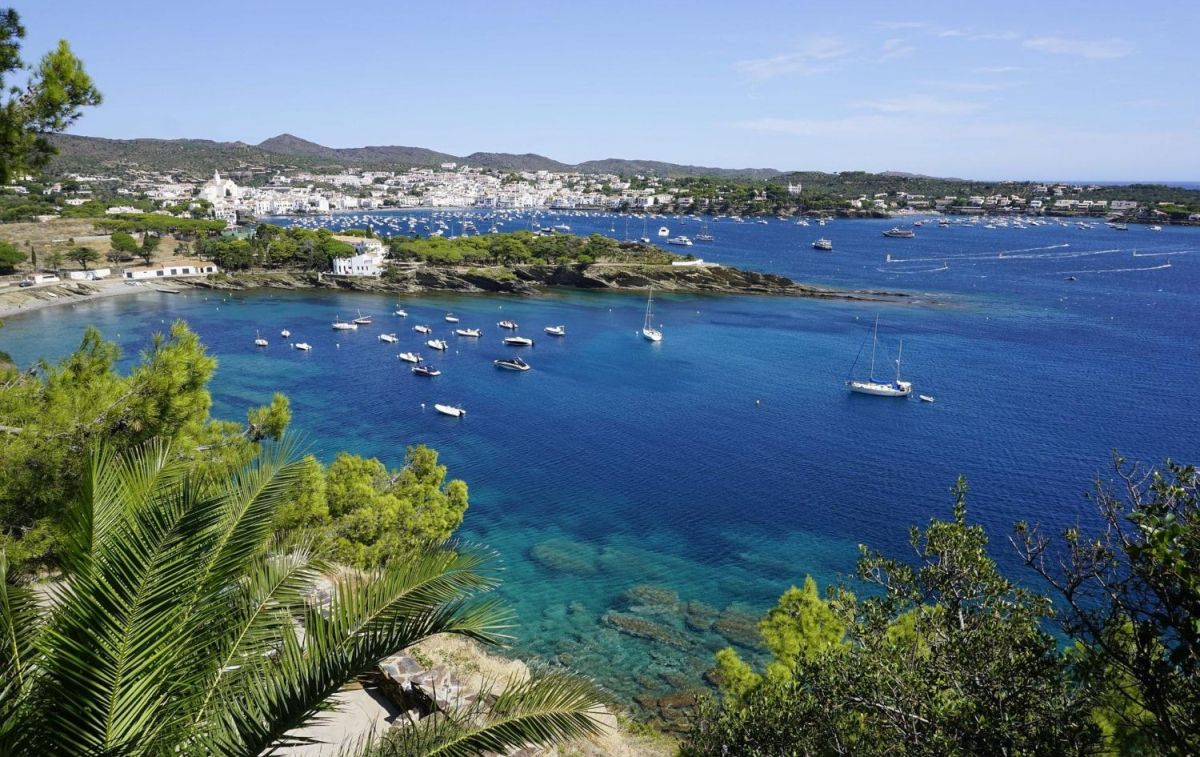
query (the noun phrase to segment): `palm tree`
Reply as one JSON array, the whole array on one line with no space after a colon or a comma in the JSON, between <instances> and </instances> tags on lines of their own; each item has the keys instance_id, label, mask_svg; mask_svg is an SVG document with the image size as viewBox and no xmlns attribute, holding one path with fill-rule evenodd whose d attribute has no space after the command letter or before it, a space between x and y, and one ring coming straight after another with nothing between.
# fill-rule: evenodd
<instances>
[{"instance_id":1,"label":"palm tree","mask_svg":"<svg viewBox=\"0 0 1200 757\"><path fill-rule=\"evenodd\" d=\"M267 449L237 474L221 479L187 469L163 441L152 441L123 455L101 448L91 456L80 500L68 508L62 580L40 593L8 576L6 559L0 551L0 755L257 755L288 744L288 733L318 717L338 688L385 657L435 633L452 633L487 643L498 642L510 616L496 601L477 596L495 587L486 550L436 546L374 573L338 570L315 557L303 544L283 544L272 535L272 519L297 478L296 456L287 442ZM598 733L600 696L580 678L545 673L501 693L485 718L430 717L459 727L418 725L404 754L466 754L475 747L505 749Z\"/></svg>"}]
</instances>

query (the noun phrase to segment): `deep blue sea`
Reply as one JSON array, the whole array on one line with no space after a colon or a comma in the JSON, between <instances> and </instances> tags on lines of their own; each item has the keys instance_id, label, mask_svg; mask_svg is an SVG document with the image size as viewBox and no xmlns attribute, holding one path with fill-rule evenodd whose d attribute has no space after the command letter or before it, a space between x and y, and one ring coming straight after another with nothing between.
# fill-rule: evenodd
<instances>
[{"instance_id":1,"label":"deep blue sea","mask_svg":"<svg viewBox=\"0 0 1200 757\"><path fill-rule=\"evenodd\" d=\"M403 298L409 318L394 317L395 298L363 294L302 292L144 294L9 317L0 344L21 363L72 351L86 324L96 324L132 358L154 332L184 317L221 361L213 386L216 415L237 418L279 389L293 400L294 425L324 458L343 448L400 465L406 444L427 443L472 490L462 537L495 547L504 561L504 594L520 616L513 651L570 663L622 694L665 692L699 678L715 649L742 638L754 618L808 573L825 583L852 572L859 543L906 556L907 527L950 514L950 487L960 472L970 479L970 517L991 529L994 554L1014 577L1022 576L1005 537L1018 518L1060 527L1090 513L1084 494L1116 448L1131 459L1200 461L1200 229L1036 227L923 226L908 240L880 236L894 221L835 221L823 228L772 219L766 224L710 221L716 240L687 250L708 260L787 275L804 282L914 292L922 304L886 305L769 297L656 295L656 316L666 336L657 346L639 338L645 295L562 291L531 298L435 294ZM879 316L879 375L886 375L903 337L903 375L935 403L849 395L842 384ZM426 322L452 343L436 380L415 378L395 355L424 343L412 325ZM534 369L522 374L497 371L491 360L512 354L495 322L513 318L537 345L522 352ZM543 214L538 223L568 223L575 232L625 236L625 219ZM485 333L478 341L454 337L442 316L450 310ZM647 584L676 592L680 602L623 598L629 588ZM373 314L376 325L351 333L331 331L332 319ZM698 220L669 218L650 222L695 237ZM288 348L278 336L283 327L315 347L307 354ZM436 402L464 405L468 417L458 421L433 412ZM818 253L809 246L820 235L834 241L834 253ZM566 324L568 336L558 340L541 333L550 324ZM397 346L377 341L380 331L397 332ZM258 330L272 342L266 350L252 345ZM529 227L513 218L504 229Z\"/></svg>"}]
</instances>

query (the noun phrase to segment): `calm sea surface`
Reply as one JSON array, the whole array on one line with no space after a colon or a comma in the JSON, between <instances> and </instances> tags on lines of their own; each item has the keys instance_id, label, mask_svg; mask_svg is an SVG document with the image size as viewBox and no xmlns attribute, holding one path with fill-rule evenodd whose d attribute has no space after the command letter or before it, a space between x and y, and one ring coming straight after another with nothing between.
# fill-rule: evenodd
<instances>
[{"instance_id":1,"label":"calm sea surface","mask_svg":"<svg viewBox=\"0 0 1200 757\"><path fill-rule=\"evenodd\" d=\"M808 573L825 583L852 571L859 543L904 556L907 527L950 512L949 488L960 472L970 478L970 517L989 526L998 559L1019 574L1004 536L1018 518L1060 527L1089 510L1082 496L1116 447L1130 459L1200 461L1200 229L1093 228L1053 225L1021 229L925 225L909 241L880 236L894 221L836 221L823 228L772 220L768 224L712 222L716 240L687 250L710 261L785 274L802 281L913 292L929 305L869 305L784 298L663 295L654 299L666 339L655 346L637 336L646 299L638 294L559 292L528 298L434 294L404 298L408 319L392 316L395 298L361 294L264 292L240 295L151 293L10 317L0 333L0 346L21 363L68 354L90 323L121 344L130 362L154 331L184 317L221 361L213 386L216 415L237 418L279 389L292 398L295 426L326 459L342 448L400 465L406 444L428 443L471 489L471 505L461 534L502 554L506 596L520 616L514 651L568 662L623 694L667 691L699 678L716 648L745 639L754 617ZM842 385L879 315L878 376L887 376L903 336L903 374L936 403L851 396ZM413 324L429 323L452 347L434 360L444 374L433 380L415 378L395 354L413 348L433 358ZM513 318L537 345L522 352L534 370L521 374L497 371L491 360L512 354L495 322ZM543 215L539 224L568 223L575 233L626 236L624 218ZM456 338L442 316L449 311L485 332L479 341ZM375 325L352 333L331 331L332 319L375 315ZM650 224L695 237L700 222L667 218ZM278 334L284 328L315 347L308 355L288 348ZM464 405L462 421L435 414L438 402ZM833 239L835 252L820 254L809 247L818 235ZM541 333L550 324L566 324L568 336L559 340ZM429 212L374 215L376 219L416 216L425 224ZM395 331L400 344L382 344L376 334ZM258 330L273 343L265 350L252 345ZM642 584L676 592L647 592L625 595ZM528 228L528 220L511 219L503 229Z\"/></svg>"}]
</instances>

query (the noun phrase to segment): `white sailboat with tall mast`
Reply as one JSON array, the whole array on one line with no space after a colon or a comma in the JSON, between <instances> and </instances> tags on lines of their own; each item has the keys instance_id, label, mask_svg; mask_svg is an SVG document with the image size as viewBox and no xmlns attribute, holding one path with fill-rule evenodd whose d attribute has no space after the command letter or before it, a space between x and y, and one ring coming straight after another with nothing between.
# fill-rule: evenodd
<instances>
[{"instance_id":1,"label":"white sailboat with tall mast","mask_svg":"<svg viewBox=\"0 0 1200 757\"><path fill-rule=\"evenodd\" d=\"M878 381L874 378L875 354L877 345L878 315L875 322L872 338L872 347L870 368L867 380L855 379L847 379L846 384L851 392L880 396L893 397L906 397L912 393L912 382L902 381L900 375L900 368L902 352L902 339L896 363L896 371L895 380L887 383Z\"/></svg>"},{"instance_id":2,"label":"white sailboat with tall mast","mask_svg":"<svg viewBox=\"0 0 1200 757\"><path fill-rule=\"evenodd\" d=\"M642 336L649 341L658 343L662 341L662 331L652 326L652 303L653 289L651 288L649 292L645 314L644 323L641 332Z\"/></svg>"}]
</instances>

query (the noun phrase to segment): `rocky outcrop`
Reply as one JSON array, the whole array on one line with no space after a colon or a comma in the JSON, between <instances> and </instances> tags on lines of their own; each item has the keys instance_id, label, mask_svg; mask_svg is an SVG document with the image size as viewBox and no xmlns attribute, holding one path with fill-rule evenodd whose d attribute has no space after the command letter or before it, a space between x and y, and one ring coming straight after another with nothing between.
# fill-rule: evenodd
<instances>
[{"instance_id":1,"label":"rocky outcrop","mask_svg":"<svg viewBox=\"0 0 1200 757\"><path fill-rule=\"evenodd\" d=\"M904 293L864 290L840 290L799 284L786 277L722 266L686 266L596 263L592 264L499 266L486 268L441 266L416 264L395 268L387 278L341 277L312 272L275 271L215 274L195 284L215 289L277 288L282 289L325 288L358 291L409 293L428 291L450 291L478 293L535 294L544 289L561 287L597 290L642 290L651 287L664 291L795 296L845 300L886 301L907 301L912 298Z\"/></svg>"}]
</instances>

